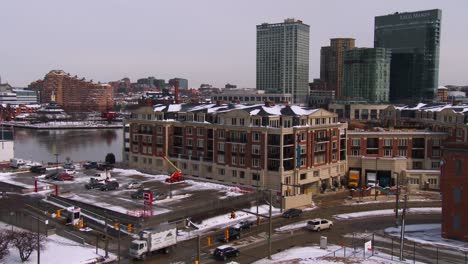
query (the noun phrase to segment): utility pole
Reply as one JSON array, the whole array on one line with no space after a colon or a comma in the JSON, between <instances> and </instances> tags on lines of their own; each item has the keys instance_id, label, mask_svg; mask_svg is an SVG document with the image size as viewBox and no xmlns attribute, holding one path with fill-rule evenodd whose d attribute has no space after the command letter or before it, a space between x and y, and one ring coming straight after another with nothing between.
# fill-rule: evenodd
<instances>
[{"instance_id":1,"label":"utility pole","mask_svg":"<svg viewBox=\"0 0 468 264\"><path fill-rule=\"evenodd\" d=\"M40 220L39 222L39 217L37 217L37 264L40 264L40 237L39 226Z\"/></svg>"},{"instance_id":2,"label":"utility pole","mask_svg":"<svg viewBox=\"0 0 468 264\"><path fill-rule=\"evenodd\" d=\"M272 231L272 199L273 193L272 195L272 190L270 190L270 194L269 213L269 225L268 242L268 259L272 260L271 255L271 245L272 241L271 237Z\"/></svg>"},{"instance_id":3,"label":"utility pole","mask_svg":"<svg viewBox=\"0 0 468 264\"><path fill-rule=\"evenodd\" d=\"M404 239L405 227L405 220L407 205L407 201L408 195L405 189L404 199L404 202L402 214L402 222L400 236L400 261L403 261Z\"/></svg>"},{"instance_id":4,"label":"utility pole","mask_svg":"<svg viewBox=\"0 0 468 264\"><path fill-rule=\"evenodd\" d=\"M395 215L395 223L396 227L398 227L399 221L398 215L399 205L399 173L394 172L394 173L396 176L396 192Z\"/></svg>"},{"instance_id":5,"label":"utility pole","mask_svg":"<svg viewBox=\"0 0 468 264\"><path fill-rule=\"evenodd\" d=\"M120 252L121 254L120 249L121 236L120 229L120 222L118 225L118 264L120 264Z\"/></svg>"},{"instance_id":6,"label":"utility pole","mask_svg":"<svg viewBox=\"0 0 468 264\"><path fill-rule=\"evenodd\" d=\"M200 262L201 249L200 242L200 235L198 235L197 238L197 259L196 263L199 264Z\"/></svg>"},{"instance_id":7,"label":"utility pole","mask_svg":"<svg viewBox=\"0 0 468 264\"><path fill-rule=\"evenodd\" d=\"M56 172L58 172L58 166L59 168L58 162L58 158L59 154L57 153L53 154L56 156Z\"/></svg>"}]
</instances>

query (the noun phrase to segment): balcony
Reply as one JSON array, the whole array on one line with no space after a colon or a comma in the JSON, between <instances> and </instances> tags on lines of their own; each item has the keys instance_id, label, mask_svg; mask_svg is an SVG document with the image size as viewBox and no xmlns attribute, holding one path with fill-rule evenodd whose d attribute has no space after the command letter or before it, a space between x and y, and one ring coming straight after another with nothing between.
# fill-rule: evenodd
<instances>
[{"instance_id":1,"label":"balcony","mask_svg":"<svg viewBox=\"0 0 468 264\"><path fill-rule=\"evenodd\" d=\"M328 137L317 137L316 136L315 141L319 143L323 142L327 142L331 139Z\"/></svg>"},{"instance_id":2,"label":"balcony","mask_svg":"<svg viewBox=\"0 0 468 264\"><path fill-rule=\"evenodd\" d=\"M248 143L248 141L246 137L235 138L233 137L226 137L226 142L237 143Z\"/></svg>"}]
</instances>

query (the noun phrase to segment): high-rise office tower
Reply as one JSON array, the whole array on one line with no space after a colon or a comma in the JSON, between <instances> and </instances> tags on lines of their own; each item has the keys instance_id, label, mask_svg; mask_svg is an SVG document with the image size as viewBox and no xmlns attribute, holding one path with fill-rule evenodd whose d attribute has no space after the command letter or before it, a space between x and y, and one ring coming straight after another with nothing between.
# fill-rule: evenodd
<instances>
[{"instance_id":1,"label":"high-rise office tower","mask_svg":"<svg viewBox=\"0 0 468 264\"><path fill-rule=\"evenodd\" d=\"M356 48L344 52L343 65L342 96L344 98L365 100L376 103L381 102L388 102L389 96L390 70L390 63L391 53L389 49L381 48Z\"/></svg>"},{"instance_id":2,"label":"high-rise office tower","mask_svg":"<svg viewBox=\"0 0 468 264\"><path fill-rule=\"evenodd\" d=\"M351 38L334 38L330 40L330 46L326 46L321 48L321 54L320 77L321 81L324 81L327 85L327 89L334 90L337 98L341 98L342 96L343 57L344 52L355 47L355 39Z\"/></svg>"},{"instance_id":3,"label":"high-rise office tower","mask_svg":"<svg viewBox=\"0 0 468 264\"><path fill-rule=\"evenodd\" d=\"M308 83L309 79L309 25L304 24L301 20L287 19L282 23L277 23L273 24L265 23L257 26L257 67L256 85L258 90L264 90L268 93L289 93L293 95L294 103L306 103L309 89Z\"/></svg>"},{"instance_id":4,"label":"high-rise office tower","mask_svg":"<svg viewBox=\"0 0 468 264\"><path fill-rule=\"evenodd\" d=\"M441 20L442 11L438 9L406 13L397 13L389 15L375 17L374 47L390 48L392 52L391 64L390 89L390 100L393 102L410 102L431 101L434 97L438 84L439 60Z\"/></svg>"}]
</instances>

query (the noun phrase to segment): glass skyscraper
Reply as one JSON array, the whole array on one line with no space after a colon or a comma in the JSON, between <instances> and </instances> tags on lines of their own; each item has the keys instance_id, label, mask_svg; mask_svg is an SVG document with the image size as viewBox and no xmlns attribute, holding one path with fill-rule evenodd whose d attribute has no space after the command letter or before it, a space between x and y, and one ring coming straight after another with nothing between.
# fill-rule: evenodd
<instances>
[{"instance_id":1,"label":"glass skyscraper","mask_svg":"<svg viewBox=\"0 0 468 264\"><path fill-rule=\"evenodd\" d=\"M439 62L440 36L442 11L438 9L405 13L397 13L389 15L375 17L374 47L391 48L390 89L390 101L406 103L426 101L430 101L434 98L438 84Z\"/></svg>"},{"instance_id":2,"label":"glass skyscraper","mask_svg":"<svg viewBox=\"0 0 468 264\"><path fill-rule=\"evenodd\" d=\"M306 103L309 92L309 25L303 24L301 20L287 19L282 23L271 24L265 23L257 26L257 32L256 87L259 90L265 90L266 93L288 93L293 95L294 103Z\"/></svg>"}]
</instances>

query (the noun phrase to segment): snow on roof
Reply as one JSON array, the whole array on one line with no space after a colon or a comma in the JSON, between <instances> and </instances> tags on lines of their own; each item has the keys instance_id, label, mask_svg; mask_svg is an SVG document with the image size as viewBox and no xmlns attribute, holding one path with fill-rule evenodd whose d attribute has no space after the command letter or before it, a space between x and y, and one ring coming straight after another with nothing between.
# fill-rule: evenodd
<instances>
[{"instance_id":1,"label":"snow on roof","mask_svg":"<svg viewBox=\"0 0 468 264\"><path fill-rule=\"evenodd\" d=\"M154 107L153 105L153 110L156 112L158 112L163 110L167 107L164 105L155 105Z\"/></svg>"},{"instance_id":2,"label":"snow on roof","mask_svg":"<svg viewBox=\"0 0 468 264\"><path fill-rule=\"evenodd\" d=\"M309 115L313 113L318 111L318 109L305 109L305 108L293 105L291 108L295 114L300 115Z\"/></svg>"},{"instance_id":3,"label":"snow on roof","mask_svg":"<svg viewBox=\"0 0 468 264\"><path fill-rule=\"evenodd\" d=\"M269 106L271 107L263 106L262 105L262 109L269 114L274 115L276 115L280 116L281 114L281 110L283 107L284 106L280 106L274 105L276 106Z\"/></svg>"},{"instance_id":4,"label":"snow on roof","mask_svg":"<svg viewBox=\"0 0 468 264\"><path fill-rule=\"evenodd\" d=\"M182 104L170 104L167 109L168 112L176 112L181 110L182 108Z\"/></svg>"},{"instance_id":5,"label":"snow on roof","mask_svg":"<svg viewBox=\"0 0 468 264\"><path fill-rule=\"evenodd\" d=\"M249 113L252 115L257 115L260 111L260 109L256 109L252 111Z\"/></svg>"}]
</instances>

